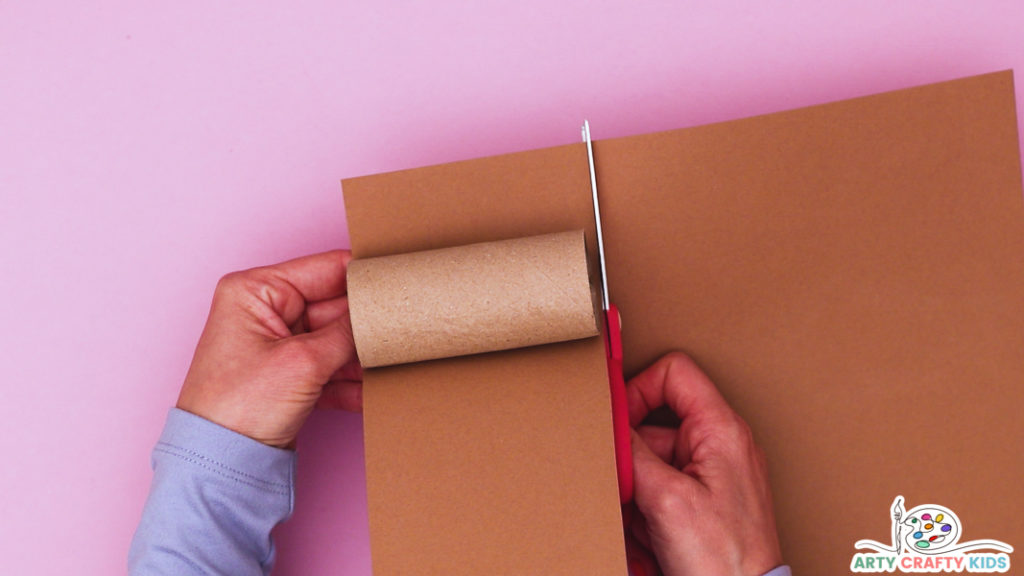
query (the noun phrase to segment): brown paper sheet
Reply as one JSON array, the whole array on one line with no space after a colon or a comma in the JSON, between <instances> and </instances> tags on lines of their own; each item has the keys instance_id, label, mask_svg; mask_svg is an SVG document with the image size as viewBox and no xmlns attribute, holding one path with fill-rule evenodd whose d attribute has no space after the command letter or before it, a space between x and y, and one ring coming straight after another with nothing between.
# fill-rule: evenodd
<instances>
[{"instance_id":1,"label":"brown paper sheet","mask_svg":"<svg viewBox=\"0 0 1024 576\"><path fill-rule=\"evenodd\" d=\"M889 540L891 500L902 493L908 505L934 503L954 509L963 523L963 539L995 538L1019 547L1024 540L1020 517L1024 391L1024 215L1012 72L1002 72L810 108L677 131L595 142L611 297L621 307L627 373L634 373L666 351L681 348L694 356L748 423L768 454L785 559L800 574L846 574L858 539ZM594 492L536 523L532 517L441 513L456 541L496 521L514 537L492 539L493 558L549 556L584 562L599 549L592 531L618 530L608 508L616 496L571 466L502 482L495 478L512 472L499 455L509 411L537 416L528 424L546 426L531 442L546 449L565 445L564 432L597 424L608 415L582 380L565 388L552 365L534 365L550 379L534 392L561 398L516 396L514 410L503 404L505 385L491 397L465 380L516 381L518 353L500 353L460 373L461 363L444 361L367 375L366 449L373 558L384 574L455 551L478 560L478 553L427 531L432 513L486 501L478 493L496 484L518 499L530 499L553 485ZM582 145L574 145L344 181L353 249L367 255L557 230L588 219ZM600 343L582 342L534 349L557 356L571 380L579 369L602 371ZM579 513L589 513L586 542L548 544L514 536L577 521ZM459 433L479 430L459 444L463 458L439 446ZM580 459L609 465L607 452L594 450ZM519 565L497 564L499 573L519 573ZM556 573L598 573L591 565ZM393 204L410 207L400 215L388 211Z\"/></svg>"},{"instance_id":2,"label":"brown paper sheet","mask_svg":"<svg viewBox=\"0 0 1024 576\"><path fill-rule=\"evenodd\" d=\"M598 332L595 306L590 284L583 230L558 233L351 261L347 278L353 333L362 367L375 367L510 349L597 336Z\"/></svg>"},{"instance_id":3,"label":"brown paper sheet","mask_svg":"<svg viewBox=\"0 0 1024 576\"><path fill-rule=\"evenodd\" d=\"M470 575L487 574L520 574L622 576L626 572L603 341L597 337L570 342L367 370L364 375L364 435L372 557L375 576L418 574ZM546 163L537 166L535 152L343 181L354 257L365 258L583 228L591 257L596 254L587 154L581 146L549 150Z\"/></svg>"}]
</instances>

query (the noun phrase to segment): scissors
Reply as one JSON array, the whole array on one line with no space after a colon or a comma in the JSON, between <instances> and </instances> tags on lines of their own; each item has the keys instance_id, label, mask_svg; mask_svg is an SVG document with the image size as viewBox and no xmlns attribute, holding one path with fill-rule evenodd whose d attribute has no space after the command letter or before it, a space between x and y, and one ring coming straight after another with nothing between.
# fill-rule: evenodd
<instances>
[{"instance_id":1,"label":"scissors","mask_svg":"<svg viewBox=\"0 0 1024 576\"><path fill-rule=\"evenodd\" d=\"M590 131L589 122L585 120L581 130L583 140L586 144L588 156L600 267L602 308L605 326L604 335L611 397L615 451L620 501L624 505L632 501L633 493L633 482L631 440L623 367L623 355L621 335L621 318L617 307L610 302L608 293L606 265L594 159Z\"/></svg>"}]
</instances>

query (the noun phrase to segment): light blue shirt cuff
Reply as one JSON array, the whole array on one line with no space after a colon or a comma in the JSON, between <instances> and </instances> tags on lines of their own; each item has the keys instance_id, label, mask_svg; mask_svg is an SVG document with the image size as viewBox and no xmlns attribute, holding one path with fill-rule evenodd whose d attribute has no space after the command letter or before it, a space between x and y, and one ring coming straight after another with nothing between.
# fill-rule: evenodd
<instances>
[{"instance_id":1,"label":"light blue shirt cuff","mask_svg":"<svg viewBox=\"0 0 1024 576\"><path fill-rule=\"evenodd\" d=\"M171 409L164 430L152 453L153 479L151 490L129 552L129 573L133 575L222 574L262 576L270 572L275 555L270 533L274 526L288 518L293 510L295 453L265 445L185 411Z\"/></svg>"}]
</instances>

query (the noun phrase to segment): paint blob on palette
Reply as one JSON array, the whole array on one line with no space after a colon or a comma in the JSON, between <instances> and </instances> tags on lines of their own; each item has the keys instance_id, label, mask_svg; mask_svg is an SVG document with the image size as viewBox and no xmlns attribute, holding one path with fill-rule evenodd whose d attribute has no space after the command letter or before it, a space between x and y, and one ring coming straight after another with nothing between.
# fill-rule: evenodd
<instances>
[{"instance_id":1,"label":"paint blob on palette","mask_svg":"<svg viewBox=\"0 0 1024 576\"><path fill-rule=\"evenodd\" d=\"M958 541L960 529L960 523L957 517L949 510L941 507L930 505L915 508L908 512L904 523L909 529L905 534L905 541L908 547L918 552L927 553L937 552Z\"/></svg>"}]
</instances>

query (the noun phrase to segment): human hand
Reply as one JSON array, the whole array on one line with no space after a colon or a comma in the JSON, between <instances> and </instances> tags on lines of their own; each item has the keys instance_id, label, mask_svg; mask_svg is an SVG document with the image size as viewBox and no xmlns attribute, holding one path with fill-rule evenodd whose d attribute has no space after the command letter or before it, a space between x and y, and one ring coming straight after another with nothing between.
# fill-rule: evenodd
<instances>
[{"instance_id":1,"label":"human hand","mask_svg":"<svg viewBox=\"0 0 1024 576\"><path fill-rule=\"evenodd\" d=\"M177 407L271 446L291 448L303 423L316 405L359 411L361 407L361 375L352 338L345 277L351 255L346 251L337 250L225 275L217 285L208 319L177 402Z\"/></svg>"},{"instance_id":2,"label":"human hand","mask_svg":"<svg viewBox=\"0 0 1024 576\"><path fill-rule=\"evenodd\" d=\"M632 443L635 481L635 503L640 515L633 518L632 533L642 547L653 553L664 576L761 575L782 563L764 454L755 444L749 426L731 409L709 379L690 358L680 353L672 353L662 358L627 383L630 423L634 428ZM679 428L640 425L651 411L662 406L670 408L681 421Z\"/></svg>"}]
</instances>

